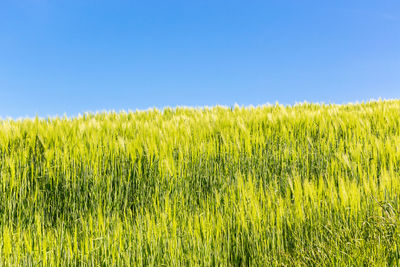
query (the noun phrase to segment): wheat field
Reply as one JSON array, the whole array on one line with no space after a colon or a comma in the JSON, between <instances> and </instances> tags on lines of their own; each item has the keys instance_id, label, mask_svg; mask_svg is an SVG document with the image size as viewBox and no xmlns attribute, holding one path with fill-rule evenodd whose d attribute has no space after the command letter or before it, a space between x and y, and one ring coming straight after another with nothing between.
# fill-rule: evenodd
<instances>
[{"instance_id":1,"label":"wheat field","mask_svg":"<svg viewBox=\"0 0 400 267\"><path fill-rule=\"evenodd\" d=\"M131 112L87 114L72 118L65 117L42 119L0 120L0 265L8 266L259 266L391 266L400 264L400 224L400 100L388 100L346 105L300 104L285 106L277 104L252 107L170 108Z\"/></svg>"}]
</instances>

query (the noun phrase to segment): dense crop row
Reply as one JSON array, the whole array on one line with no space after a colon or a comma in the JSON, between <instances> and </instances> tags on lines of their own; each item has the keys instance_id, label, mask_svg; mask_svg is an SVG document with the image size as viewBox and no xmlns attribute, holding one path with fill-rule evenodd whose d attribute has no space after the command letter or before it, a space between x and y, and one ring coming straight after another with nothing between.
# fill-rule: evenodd
<instances>
[{"instance_id":1,"label":"dense crop row","mask_svg":"<svg viewBox=\"0 0 400 267\"><path fill-rule=\"evenodd\" d=\"M77 118L61 118L44 120L0 121L0 265L64 265L87 264L91 266L108 265L248 265L381 265L398 263L400 255L400 101L380 101L353 105L318 105L306 104L284 107L279 105L241 108L218 107L199 109L181 108L125 113L88 114Z\"/></svg>"}]
</instances>

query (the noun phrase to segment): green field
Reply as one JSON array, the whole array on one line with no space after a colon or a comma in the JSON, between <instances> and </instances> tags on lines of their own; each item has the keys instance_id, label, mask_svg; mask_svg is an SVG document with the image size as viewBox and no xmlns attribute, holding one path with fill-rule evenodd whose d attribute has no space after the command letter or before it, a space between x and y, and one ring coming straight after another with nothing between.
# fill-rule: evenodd
<instances>
[{"instance_id":1,"label":"green field","mask_svg":"<svg viewBox=\"0 0 400 267\"><path fill-rule=\"evenodd\" d=\"M373 266L396 265L400 263L400 100L343 105L302 104L291 106L274 105L253 107L182 108L116 113L88 114L74 118L0 120L0 265L46 265L123 266L127 265L174 266L293 266L334 265Z\"/></svg>"}]
</instances>

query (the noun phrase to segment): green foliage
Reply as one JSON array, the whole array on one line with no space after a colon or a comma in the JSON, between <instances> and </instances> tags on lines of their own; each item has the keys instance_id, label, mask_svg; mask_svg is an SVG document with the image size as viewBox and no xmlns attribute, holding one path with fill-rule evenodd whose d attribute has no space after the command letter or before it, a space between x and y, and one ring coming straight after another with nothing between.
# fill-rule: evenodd
<instances>
[{"instance_id":1,"label":"green foliage","mask_svg":"<svg viewBox=\"0 0 400 267\"><path fill-rule=\"evenodd\" d=\"M86 114L76 118L58 118L43 120L0 120L0 265L53 265L121 266L125 265L176 266L236 266L249 265L272 266L314 266L329 265L378 266L399 264L400 218L400 100L346 105L327 105L301 104L293 106L219 107L198 109L184 108L117 113Z\"/></svg>"}]
</instances>

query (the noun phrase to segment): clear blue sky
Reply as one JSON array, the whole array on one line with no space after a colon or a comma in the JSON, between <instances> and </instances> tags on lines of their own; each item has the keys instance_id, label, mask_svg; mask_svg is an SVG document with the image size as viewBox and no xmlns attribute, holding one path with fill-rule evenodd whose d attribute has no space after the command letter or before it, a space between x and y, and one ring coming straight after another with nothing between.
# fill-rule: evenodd
<instances>
[{"instance_id":1,"label":"clear blue sky","mask_svg":"<svg viewBox=\"0 0 400 267\"><path fill-rule=\"evenodd\" d=\"M0 117L75 115L86 111L146 109L150 107L222 105L254 105L279 102L287 105L305 101L311 102L342 103L368 100L372 98L400 98L400 0L321 1L211 0L154 1L46 0L0 0Z\"/></svg>"}]
</instances>

